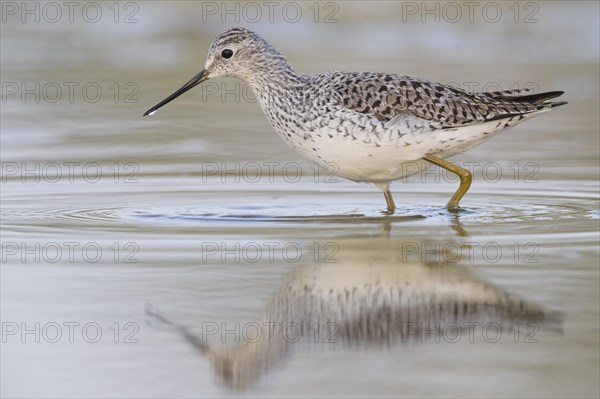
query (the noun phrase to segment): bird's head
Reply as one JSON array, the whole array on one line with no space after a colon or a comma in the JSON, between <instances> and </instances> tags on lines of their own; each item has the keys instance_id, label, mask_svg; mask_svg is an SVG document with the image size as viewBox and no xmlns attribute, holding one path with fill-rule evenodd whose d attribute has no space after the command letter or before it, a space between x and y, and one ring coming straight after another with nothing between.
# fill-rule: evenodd
<instances>
[{"instance_id":1,"label":"bird's head","mask_svg":"<svg viewBox=\"0 0 600 399\"><path fill-rule=\"evenodd\" d=\"M269 73L282 67L290 68L284 57L267 42L255 33L245 28L232 28L222 33L214 40L209 49L204 68L174 93L147 111L144 116L153 114L161 107L209 78L222 77L235 77L252 84L257 77L267 77Z\"/></svg>"}]
</instances>

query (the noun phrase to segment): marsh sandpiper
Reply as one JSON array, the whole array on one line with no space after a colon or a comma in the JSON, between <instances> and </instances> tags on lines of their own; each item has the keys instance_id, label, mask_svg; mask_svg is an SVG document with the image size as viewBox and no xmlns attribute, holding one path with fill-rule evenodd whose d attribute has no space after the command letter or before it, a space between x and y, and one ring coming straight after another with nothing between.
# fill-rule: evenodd
<instances>
[{"instance_id":1,"label":"marsh sandpiper","mask_svg":"<svg viewBox=\"0 0 600 399\"><path fill-rule=\"evenodd\" d=\"M469 189L472 177L469 171L444 159L474 147L495 134L552 108L567 103L548 101L562 95L562 90L535 94L523 89L475 93L417 78L386 73L360 72L327 72L314 75L303 75L296 72L283 55L257 34L245 28L232 28L219 35L210 46L204 69L174 93L147 111L144 115L152 115L161 107L207 79L219 77L234 77L243 80L252 88L261 107L274 129L282 139L304 156L322 165L333 166L337 175L353 181L373 183L383 191L387 205L387 213L394 214L395 206L389 187L390 182L418 172L430 162L459 176L461 184L447 204L449 210L458 210L460 200Z\"/></svg>"}]
</instances>

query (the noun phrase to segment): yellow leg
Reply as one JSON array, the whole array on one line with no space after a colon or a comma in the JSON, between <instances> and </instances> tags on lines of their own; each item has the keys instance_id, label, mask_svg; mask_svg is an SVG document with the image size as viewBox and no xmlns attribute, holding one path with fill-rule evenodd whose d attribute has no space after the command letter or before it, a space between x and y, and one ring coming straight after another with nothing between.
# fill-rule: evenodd
<instances>
[{"instance_id":1,"label":"yellow leg","mask_svg":"<svg viewBox=\"0 0 600 399\"><path fill-rule=\"evenodd\" d=\"M455 174L459 176L460 180L460 186L451 198L447 205L450 210L456 210L460 209L459 202L468 190L470 187L472 180L472 176L469 171L454 164L444 160L431 155L426 155L423 159L430 162Z\"/></svg>"},{"instance_id":2,"label":"yellow leg","mask_svg":"<svg viewBox=\"0 0 600 399\"><path fill-rule=\"evenodd\" d=\"M388 210L387 211L388 214L393 214L395 210L395 204L391 193L388 187L384 192L384 194L386 201Z\"/></svg>"}]
</instances>

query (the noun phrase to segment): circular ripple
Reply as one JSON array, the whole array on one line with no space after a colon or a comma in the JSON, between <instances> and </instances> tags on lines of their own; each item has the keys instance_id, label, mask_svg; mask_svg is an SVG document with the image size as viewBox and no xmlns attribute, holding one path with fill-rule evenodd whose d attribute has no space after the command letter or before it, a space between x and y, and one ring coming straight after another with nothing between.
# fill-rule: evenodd
<instances>
[{"instance_id":1,"label":"circular ripple","mask_svg":"<svg viewBox=\"0 0 600 399\"><path fill-rule=\"evenodd\" d=\"M386 221L400 221L422 219L428 217L418 210L407 208L399 208L394 215L388 215L379 209L369 209L365 207L352 207L345 211L340 212L340 208L350 208L346 205L326 206L319 204L304 204L300 206L271 206L239 205L228 207L195 206L181 207L155 207L144 210L134 210L125 213L122 217L145 220L163 220L197 222L243 222L247 221L258 222L319 222L346 223Z\"/></svg>"},{"instance_id":2,"label":"circular ripple","mask_svg":"<svg viewBox=\"0 0 600 399\"><path fill-rule=\"evenodd\" d=\"M449 212L443 205L404 205L398 208L394 215L386 215L380 201L342 203L344 202L307 202L291 196L284 203L265 198L257 199L264 202L264 205L253 203L223 203L215 205L218 200L209 199L199 204L181 205L170 199L171 204L153 206L96 208L91 207L83 208L36 208L16 206L2 209L1 215L4 226L17 225L39 225L60 227L61 224L88 226L110 225L116 228L125 222L143 224L147 222L164 224L181 223L198 225L220 223L232 224L285 222L294 224L311 222L326 223L381 223L400 222L421 223L426 218L428 225L435 224L446 225L449 219L482 223L506 223L538 221L550 221L560 219L597 219L599 214L598 209L590 210L588 198L575 198L552 196L544 197L520 196L512 193L509 199L502 193L487 194L480 196L483 201L475 202L473 198L463 201L465 208L458 212Z\"/></svg>"},{"instance_id":3,"label":"circular ripple","mask_svg":"<svg viewBox=\"0 0 600 399\"><path fill-rule=\"evenodd\" d=\"M509 206L493 204L479 204L453 213L443 207L421 206L404 206L397 209L394 215L388 215L380 209L367 206L362 207L358 206L351 207L341 204L330 206L319 204L304 204L300 206L272 206L240 205L229 207L195 206L179 207L169 206L144 209L130 210L120 216L129 219L160 221L174 221L198 223L209 222L282 222L295 223L312 222L335 223L360 223L417 221L423 219L434 221L439 218L441 223L447 222L448 218L457 218L463 221L475 221L485 223L492 223L552 220L568 218L586 218L591 215L578 208L555 205L521 205ZM340 208L351 208L340 212Z\"/></svg>"}]
</instances>

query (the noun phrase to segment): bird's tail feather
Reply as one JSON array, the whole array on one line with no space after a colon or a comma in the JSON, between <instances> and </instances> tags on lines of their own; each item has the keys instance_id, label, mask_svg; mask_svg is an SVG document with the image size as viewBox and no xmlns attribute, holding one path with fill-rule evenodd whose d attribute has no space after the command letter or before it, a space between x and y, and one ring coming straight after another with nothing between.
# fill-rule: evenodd
<instances>
[{"instance_id":1,"label":"bird's tail feather","mask_svg":"<svg viewBox=\"0 0 600 399\"><path fill-rule=\"evenodd\" d=\"M504 92L499 92L485 93L494 99L498 100L510 102L516 102L533 104L538 105L549 105L553 107L566 104L566 102L555 102L549 103L548 101L554 98L559 97L565 93L562 91L552 91L548 92L526 95L518 95L517 93L513 92L508 93ZM520 94L524 91L519 91Z\"/></svg>"}]
</instances>

